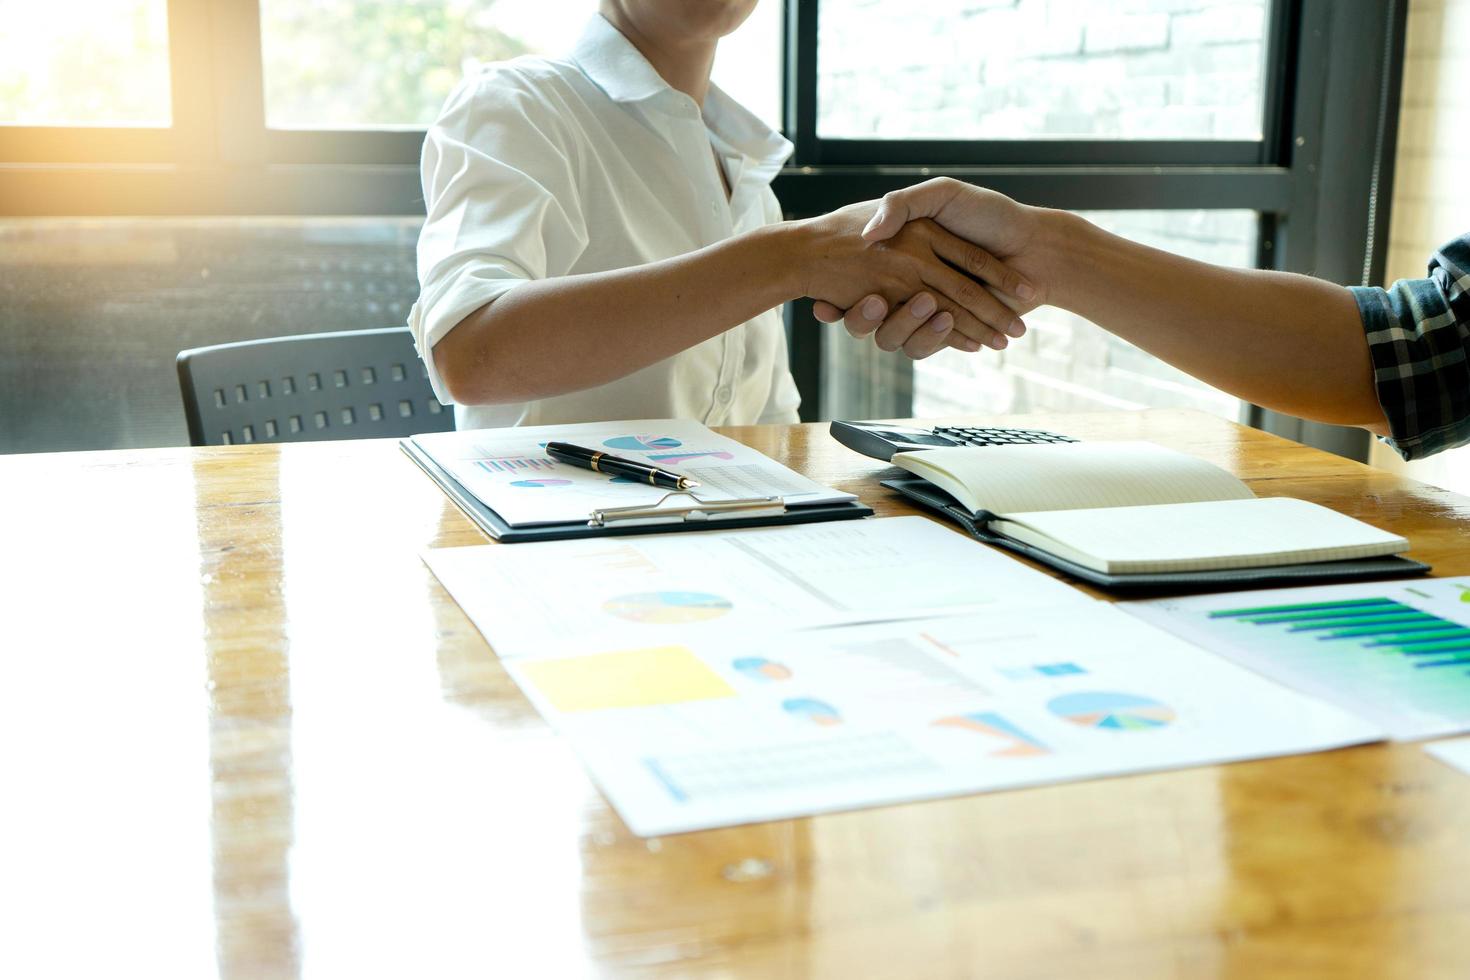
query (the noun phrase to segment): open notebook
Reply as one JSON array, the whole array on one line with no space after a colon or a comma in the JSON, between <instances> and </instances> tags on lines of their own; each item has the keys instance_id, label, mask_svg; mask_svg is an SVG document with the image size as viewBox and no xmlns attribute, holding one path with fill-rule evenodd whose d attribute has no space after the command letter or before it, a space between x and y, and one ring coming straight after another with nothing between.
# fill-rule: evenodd
<instances>
[{"instance_id":1,"label":"open notebook","mask_svg":"<svg viewBox=\"0 0 1470 980\"><path fill-rule=\"evenodd\" d=\"M897 454L892 462L924 479L950 498L943 509L982 537L1017 544L1017 549L1069 570L1082 569L1110 577L1247 570L1378 559L1408 550L1408 540L1310 502L1287 498L1257 498L1240 480L1208 462L1146 442L1094 443L947 448ZM936 507L936 497L925 499L913 480L885 484ZM1423 570L1424 566L1396 559L1380 575Z\"/></svg>"}]
</instances>

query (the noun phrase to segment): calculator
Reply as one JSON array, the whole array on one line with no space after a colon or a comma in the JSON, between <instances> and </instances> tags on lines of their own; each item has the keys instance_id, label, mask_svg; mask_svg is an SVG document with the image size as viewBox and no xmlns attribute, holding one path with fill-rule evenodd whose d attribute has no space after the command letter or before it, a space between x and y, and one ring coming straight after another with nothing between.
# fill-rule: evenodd
<instances>
[{"instance_id":1,"label":"calculator","mask_svg":"<svg viewBox=\"0 0 1470 980\"><path fill-rule=\"evenodd\" d=\"M1079 442L1075 438L1047 431L996 427L940 426L928 429L864 422L832 421L829 430L832 436L850 449L873 458L888 461L898 452L961 446L981 447L1003 445L1065 443Z\"/></svg>"}]
</instances>

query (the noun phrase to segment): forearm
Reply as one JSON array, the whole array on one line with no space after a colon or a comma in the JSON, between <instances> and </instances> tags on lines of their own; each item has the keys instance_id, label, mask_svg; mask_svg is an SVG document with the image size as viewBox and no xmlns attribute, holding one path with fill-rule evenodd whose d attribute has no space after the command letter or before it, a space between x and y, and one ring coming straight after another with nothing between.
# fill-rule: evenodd
<instances>
[{"instance_id":1,"label":"forearm","mask_svg":"<svg viewBox=\"0 0 1470 980\"><path fill-rule=\"evenodd\" d=\"M772 225L675 258L620 270L531 281L517 287L469 315L434 346L435 363L453 398L463 404L496 404L544 398L606 384L680 352L801 295L804 288L791 225Z\"/></svg>"},{"instance_id":2,"label":"forearm","mask_svg":"<svg viewBox=\"0 0 1470 980\"><path fill-rule=\"evenodd\" d=\"M1348 289L1310 277L1275 272L1230 269L1188 259L1122 239L1064 212L1042 212L1039 247L1049 286L1048 302L1076 313L1199 379L1257 405L1321 421L1366 426L1382 432L1385 422L1374 387L1370 357L1356 304Z\"/></svg>"}]
</instances>

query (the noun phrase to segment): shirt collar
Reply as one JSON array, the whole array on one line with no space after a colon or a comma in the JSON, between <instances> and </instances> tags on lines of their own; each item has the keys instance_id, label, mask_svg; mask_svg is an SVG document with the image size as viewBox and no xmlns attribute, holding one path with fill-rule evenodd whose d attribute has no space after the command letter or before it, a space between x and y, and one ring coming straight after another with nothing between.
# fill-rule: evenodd
<instances>
[{"instance_id":1,"label":"shirt collar","mask_svg":"<svg viewBox=\"0 0 1470 980\"><path fill-rule=\"evenodd\" d=\"M572 58L587 76L615 102L640 102L673 90L632 44L599 13L591 18L573 50Z\"/></svg>"},{"instance_id":2,"label":"shirt collar","mask_svg":"<svg viewBox=\"0 0 1470 980\"><path fill-rule=\"evenodd\" d=\"M616 102L635 103L653 100L657 97L678 95L625 36L599 14L592 17L573 50L572 58L591 81ZM772 179L794 150L790 142L712 83L705 99L703 115L705 124L713 135L735 152L751 160L750 175L762 180Z\"/></svg>"},{"instance_id":3,"label":"shirt collar","mask_svg":"<svg viewBox=\"0 0 1470 980\"><path fill-rule=\"evenodd\" d=\"M704 120L711 133L735 151L752 161L748 174L757 179L767 182L776 175L794 150L791 142L711 82L704 104Z\"/></svg>"}]
</instances>

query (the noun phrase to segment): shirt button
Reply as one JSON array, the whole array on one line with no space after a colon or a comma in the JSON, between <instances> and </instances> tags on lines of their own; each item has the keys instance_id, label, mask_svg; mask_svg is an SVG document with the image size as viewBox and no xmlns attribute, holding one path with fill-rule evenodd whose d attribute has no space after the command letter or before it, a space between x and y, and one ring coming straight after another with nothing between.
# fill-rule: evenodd
<instances>
[{"instance_id":1,"label":"shirt button","mask_svg":"<svg viewBox=\"0 0 1470 980\"><path fill-rule=\"evenodd\" d=\"M723 404L727 404L731 401L733 393L729 386L722 386L717 391L717 399Z\"/></svg>"}]
</instances>

